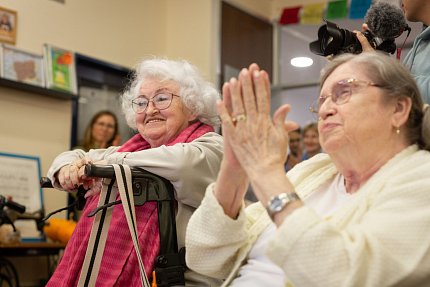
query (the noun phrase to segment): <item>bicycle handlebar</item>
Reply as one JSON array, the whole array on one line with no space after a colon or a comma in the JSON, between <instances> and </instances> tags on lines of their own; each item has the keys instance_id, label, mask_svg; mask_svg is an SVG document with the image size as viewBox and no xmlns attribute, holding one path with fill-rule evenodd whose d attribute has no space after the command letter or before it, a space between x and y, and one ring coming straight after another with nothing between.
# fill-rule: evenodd
<instances>
[{"instance_id":1,"label":"bicycle handlebar","mask_svg":"<svg viewBox=\"0 0 430 287\"><path fill-rule=\"evenodd\" d=\"M2 195L0 195L0 206L5 206L16 211L21 214L25 212L26 208L25 206L13 201L8 200L7 198Z\"/></svg>"}]
</instances>

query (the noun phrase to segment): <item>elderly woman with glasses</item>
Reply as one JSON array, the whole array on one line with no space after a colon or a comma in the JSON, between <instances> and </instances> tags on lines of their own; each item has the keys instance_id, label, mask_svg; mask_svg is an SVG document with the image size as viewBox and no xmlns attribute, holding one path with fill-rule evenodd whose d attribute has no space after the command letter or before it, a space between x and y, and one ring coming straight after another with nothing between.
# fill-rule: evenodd
<instances>
[{"instance_id":1,"label":"elderly woman with glasses","mask_svg":"<svg viewBox=\"0 0 430 287\"><path fill-rule=\"evenodd\" d=\"M284 105L270 119L270 93L268 76L255 65L241 71L238 80L232 79L223 86L223 101L218 104L224 136L224 155L217 181L209 186L201 205L189 220L186 241L188 266L198 272L224 280L224 286L428 286L430 276L430 109L423 106L416 83L405 68L397 61L379 53L373 52L356 55L346 54L332 60L322 72L320 95L316 109L320 119L318 123L320 142L325 152L300 163L285 175L283 166L289 131L298 127L296 123L283 120L291 107ZM249 181L259 201L245 208L243 198Z\"/></svg>"},{"instance_id":2,"label":"elderly woman with glasses","mask_svg":"<svg viewBox=\"0 0 430 287\"><path fill-rule=\"evenodd\" d=\"M141 62L137 67L129 87L122 95L122 108L129 126L139 132L122 145L105 149L94 149L87 152L76 150L64 152L56 158L48 172L48 176L57 188L73 192L80 184L89 189L86 195L87 201L80 220L66 248L63 258L49 282L47 286L76 286L88 244L93 217L86 216L97 207L101 183L97 179L86 178L83 174L85 164L91 162L96 163L102 161L108 164L123 164L144 169L170 181L174 187L177 202L176 211L177 236L179 248L184 247L185 231L189 218L201 202L207 185L216 179L222 156L223 144L222 137L213 130L220 123L214 106L219 97L217 90L200 76L195 67L184 61L173 61L165 59L149 59ZM122 206L114 206L105 249L96 283L97 286L140 286L139 267ZM150 202L135 207L142 259L149 278L159 249L159 236L156 203ZM197 274L188 270L185 274L187 286L213 286L217 281Z\"/></svg>"}]
</instances>

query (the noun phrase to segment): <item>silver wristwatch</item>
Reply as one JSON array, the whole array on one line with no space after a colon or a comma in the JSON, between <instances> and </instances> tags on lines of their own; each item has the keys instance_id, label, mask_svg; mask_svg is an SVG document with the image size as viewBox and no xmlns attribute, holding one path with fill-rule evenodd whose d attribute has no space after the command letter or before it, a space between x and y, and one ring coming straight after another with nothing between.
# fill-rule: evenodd
<instances>
[{"instance_id":1,"label":"silver wristwatch","mask_svg":"<svg viewBox=\"0 0 430 287\"><path fill-rule=\"evenodd\" d=\"M278 195L271 197L266 208L269 215L272 219L272 221L274 216L277 212L278 213L284 209L288 203L299 200L301 199L298 196L295 192L292 192L288 193L282 193Z\"/></svg>"}]
</instances>

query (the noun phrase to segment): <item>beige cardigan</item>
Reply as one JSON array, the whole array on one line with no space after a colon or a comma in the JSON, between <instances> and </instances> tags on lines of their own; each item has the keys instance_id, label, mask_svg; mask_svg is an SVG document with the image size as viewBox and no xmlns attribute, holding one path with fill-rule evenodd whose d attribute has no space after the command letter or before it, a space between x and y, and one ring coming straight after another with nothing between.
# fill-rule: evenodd
<instances>
[{"instance_id":1,"label":"beige cardigan","mask_svg":"<svg viewBox=\"0 0 430 287\"><path fill-rule=\"evenodd\" d=\"M365 185L361 187L356 197L327 218L321 218L312 210L305 206L297 210L286 219L268 245L268 255L277 264L282 267L288 279L286 286L415 286L429 286L430 278L430 152L420 151L413 145L400 152L371 177ZM242 210L236 221L226 216L213 195L213 187L209 186L202 204L189 221L186 240L188 266L198 272L221 279L226 279L223 285L227 287L236 274L258 236L270 222L263 206L259 202ZM305 199L317 188L334 177L337 171L327 154L320 154L297 166L287 174L300 196Z\"/></svg>"}]
</instances>

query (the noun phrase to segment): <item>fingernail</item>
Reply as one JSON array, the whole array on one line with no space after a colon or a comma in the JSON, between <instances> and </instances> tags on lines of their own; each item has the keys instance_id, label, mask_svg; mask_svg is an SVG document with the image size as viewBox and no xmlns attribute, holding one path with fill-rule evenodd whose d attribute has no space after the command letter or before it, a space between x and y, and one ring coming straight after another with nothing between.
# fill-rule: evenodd
<instances>
[{"instance_id":1,"label":"fingernail","mask_svg":"<svg viewBox=\"0 0 430 287\"><path fill-rule=\"evenodd\" d=\"M253 74L254 79L255 78L258 78L260 75L260 71L256 70L255 70Z\"/></svg>"}]
</instances>

